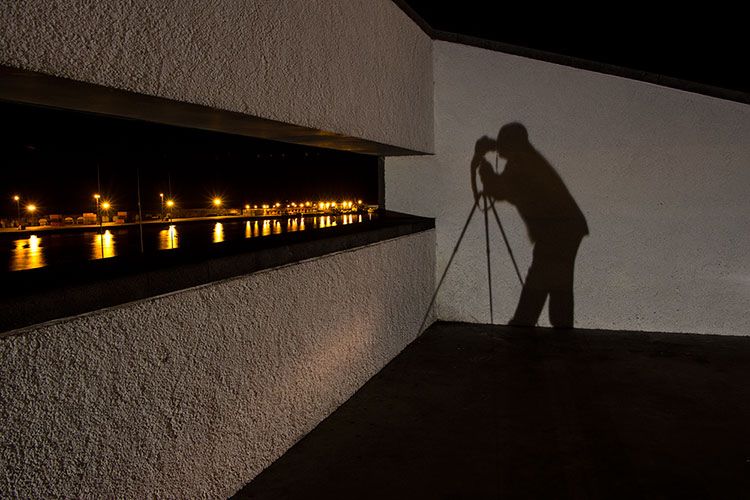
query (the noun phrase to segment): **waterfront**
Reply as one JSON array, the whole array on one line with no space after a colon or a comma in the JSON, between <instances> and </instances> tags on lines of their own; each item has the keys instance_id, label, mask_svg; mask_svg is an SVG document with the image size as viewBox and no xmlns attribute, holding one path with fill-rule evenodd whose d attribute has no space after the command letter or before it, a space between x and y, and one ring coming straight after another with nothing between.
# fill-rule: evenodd
<instances>
[{"instance_id":1,"label":"waterfront","mask_svg":"<svg viewBox=\"0 0 750 500\"><path fill-rule=\"evenodd\" d=\"M139 225L108 225L101 228L93 227L82 230L51 230L27 231L22 233L4 232L0 235L0 261L5 263L5 270L12 272L52 266L56 267L88 260L96 260L138 254L141 250ZM365 222L373 219L373 213L353 213L349 214L299 216L276 218L228 218L213 220L164 222L143 224L143 249L146 254L198 248L256 238L260 238L287 233L321 229Z\"/></svg>"}]
</instances>

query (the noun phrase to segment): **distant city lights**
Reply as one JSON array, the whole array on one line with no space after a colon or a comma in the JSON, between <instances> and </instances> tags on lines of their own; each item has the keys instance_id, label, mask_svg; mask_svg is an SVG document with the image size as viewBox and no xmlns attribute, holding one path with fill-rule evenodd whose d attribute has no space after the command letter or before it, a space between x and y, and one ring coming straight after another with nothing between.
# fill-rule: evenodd
<instances>
[{"instance_id":1,"label":"distant city lights","mask_svg":"<svg viewBox=\"0 0 750 500\"><path fill-rule=\"evenodd\" d=\"M176 201L172 197L167 198L164 193L159 193L161 211L159 215L146 213L143 220L154 220L165 221L198 219L204 217L236 217L248 216L252 217L294 215L329 215L346 214L350 212L373 212L377 207L365 205L361 199L355 202L350 199L339 200L297 201L282 200L271 203L253 204L249 202L230 207L221 195L210 198L210 207L216 211L212 212L207 208L189 207L182 206L178 209ZM96 210L77 214L63 211L56 213L46 212L35 203L31 203L20 194L9 195L8 199L12 200L17 206L17 213L13 220L3 221L4 227L14 227L22 230L33 221L40 226L95 225L134 224L140 220L140 214L130 212L127 208L115 207L113 203L98 192L91 195L96 202Z\"/></svg>"}]
</instances>

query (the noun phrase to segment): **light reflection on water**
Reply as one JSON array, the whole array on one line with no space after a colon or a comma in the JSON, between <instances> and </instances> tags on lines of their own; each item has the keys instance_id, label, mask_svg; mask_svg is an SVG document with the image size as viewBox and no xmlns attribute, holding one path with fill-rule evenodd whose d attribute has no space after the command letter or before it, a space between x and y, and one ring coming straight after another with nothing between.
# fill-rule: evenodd
<instances>
[{"instance_id":1,"label":"light reflection on water","mask_svg":"<svg viewBox=\"0 0 750 500\"><path fill-rule=\"evenodd\" d=\"M214 227L213 234L213 242L216 243L220 243L224 241L224 231L223 224L219 222L217 222Z\"/></svg>"},{"instance_id":2,"label":"light reflection on water","mask_svg":"<svg viewBox=\"0 0 750 500\"><path fill-rule=\"evenodd\" d=\"M11 262L10 266L12 271L32 269L45 266L45 259L43 254L42 239L34 235L30 235L28 239L18 239L13 241L14 247L12 253Z\"/></svg>"},{"instance_id":3,"label":"light reflection on water","mask_svg":"<svg viewBox=\"0 0 750 500\"><path fill-rule=\"evenodd\" d=\"M104 234L94 234L91 243L91 259L98 259L114 257L116 255L115 242L115 238L109 230L105 230Z\"/></svg>"},{"instance_id":4,"label":"light reflection on water","mask_svg":"<svg viewBox=\"0 0 750 500\"><path fill-rule=\"evenodd\" d=\"M333 227L337 225L336 219L334 216L333 218L329 215L327 216L320 216L319 219L318 227L323 228L329 227Z\"/></svg>"},{"instance_id":5,"label":"light reflection on water","mask_svg":"<svg viewBox=\"0 0 750 500\"><path fill-rule=\"evenodd\" d=\"M96 260L139 252L138 227L122 227L105 230L103 234L97 232L61 231L39 236L34 234L24 238L7 238L7 246L0 247L0 260L5 259L8 271L19 271L84 260ZM337 216L326 215L277 219L228 221L205 224L176 224L165 226L144 226L145 251L181 249L195 245L219 243L237 238L252 238L306 230L352 224L374 218L371 214L342 214Z\"/></svg>"},{"instance_id":6,"label":"light reflection on water","mask_svg":"<svg viewBox=\"0 0 750 500\"><path fill-rule=\"evenodd\" d=\"M159 233L159 249L162 250L174 249L179 247L179 241L177 229L175 225L170 225L168 229L161 230Z\"/></svg>"}]
</instances>

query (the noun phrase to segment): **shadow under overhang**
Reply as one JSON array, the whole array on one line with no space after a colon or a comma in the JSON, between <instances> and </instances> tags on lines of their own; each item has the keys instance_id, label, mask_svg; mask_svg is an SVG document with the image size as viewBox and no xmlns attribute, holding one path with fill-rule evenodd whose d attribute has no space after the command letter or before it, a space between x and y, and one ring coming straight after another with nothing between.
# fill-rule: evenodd
<instances>
[{"instance_id":1,"label":"shadow under overhang","mask_svg":"<svg viewBox=\"0 0 750 500\"><path fill-rule=\"evenodd\" d=\"M224 110L142 94L11 67L0 65L0 100L51 107L145 121L169 125L214 131L308 146L379 156L399 156L422 155L426 153L317 129L290 124L231 111Z\"/></svg>"}]
</instances>

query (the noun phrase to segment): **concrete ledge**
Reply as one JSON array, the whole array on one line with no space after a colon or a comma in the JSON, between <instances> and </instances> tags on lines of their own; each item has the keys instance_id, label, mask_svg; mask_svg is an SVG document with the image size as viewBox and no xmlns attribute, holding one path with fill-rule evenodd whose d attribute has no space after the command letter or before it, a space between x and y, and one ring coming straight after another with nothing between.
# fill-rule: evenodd
<instances>
[{"instance_id":1,"label":"concrete ledge","mask_svg":"<svg viewBox=\"0 0 750 500\"><path fill-rule=\"evenodd\" d=\"M430 230L382 241L348 250L26 329L22 334L0 339L0 422L0 498L54 497L99 498L213 498L230 496L325 418L416 337L434 286L434 231Z\"/></svg>"},{"instance_id":2,"label":"concrete ledge","mask_svg":"<svg viewBox=\"0 0 750 500\"><path fill-rule=\"evenodd\" d=\"M0 295L0 332L0 336L14 335L23 327L137 300L307 259L433 228L435 220L392 213L388 213L371 222L355 225L270 236L187 252L178 251L134 258L119 258L84 262L80 265L61 269L45 268L6 275Z\"/></svg>"},{"instance_id":3,"label":"concrete ledge","mask_svg":"<svg viewBox=\"0 0 750 500\"><path fill-rule=\"evenodd\" d=\"M425 154L418 151L385 144L332 132L205 106L147 95L6 66L0 64L0 99L9 101L146 121L157 123L246 136L256 138L365 154L392 156Z\"/></svg>"}]
</instances>

